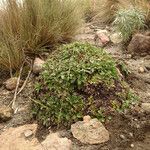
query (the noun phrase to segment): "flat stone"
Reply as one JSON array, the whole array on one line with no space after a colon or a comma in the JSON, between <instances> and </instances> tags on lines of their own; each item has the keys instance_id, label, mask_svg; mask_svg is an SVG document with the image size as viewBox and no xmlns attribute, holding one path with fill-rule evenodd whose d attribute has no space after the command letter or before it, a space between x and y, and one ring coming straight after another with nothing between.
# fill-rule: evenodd
<instances>
[{"instance_id":1,"label":"flat stone","mask_svg":"<svg viewBox=\"0 0 150 150\"><path fill-rule=\"evenodd\" d=\"M86 119L86 121L84 120L85 121L80 121L72 125L71 126L71 131L74 137L80 141L81 142L87 144L100 144L108 141L109 139L109 133L105 128L101 122L97 119L96 118L94 119ZM85 120L85 117L84 118Z\"/></svg>"},{"instance_id":2,"label":"flat stone","mask_svg":"<svg viewBox=\"0 0 150 150\"><path fill-rule=\"evenodd\" d=\"M24 133L25 137L28 138L32 136L33 135L33 131L31 130L26 130Z\"/></svg>"},{"instance_id":3,"label":"flat stone","mask_svg":"<svg viewBox=\"0 0 150 150\"><path fill-rule=\"evenodd\" d=\"M58 137L60 136L56 133L49 134L43 142L41 144L38 140L35 136L35 135L37 128L37 124L28 124L26 125L14 128L9 128L5 130L1 135L0 133L0 150L71 150L72 146L72 144L71 140L67 139L66 137L64 138ZM28 139L25 138L31 136L31 131L32 133L32 138Z\"/></svg>"}]
</instances>

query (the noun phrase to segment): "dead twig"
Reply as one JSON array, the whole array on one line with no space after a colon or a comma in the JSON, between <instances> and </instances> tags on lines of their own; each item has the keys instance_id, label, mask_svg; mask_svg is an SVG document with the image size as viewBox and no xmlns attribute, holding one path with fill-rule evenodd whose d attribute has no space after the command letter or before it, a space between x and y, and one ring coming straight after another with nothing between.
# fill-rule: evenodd
<instances>
[{"instance_id":1,"label":"dead twig","mask_svg":"<svg viewBox=\"0 0 150 150\"><path fill-rule=\"evenodd\" d=\"M25 87L28 81L28 80L30 77L32 70L32 64L30 68L30 69L26 78L22 86L18 92L17 95L19 95Z\"/></svg>"},{"instance_id":2,"label":"dead twig","mask_svg":"<svg viewBox=\"0 0 150 150\"><path fill-rule=\"evenodd\" d=\"M24 65L25 62L24 61L20 69L19 74L17 81L17 83L14 95L12 102L12 108L15 112L15 104L17 96L17 93L19 86L21 76Z\"/></svg>"}]
</instances>

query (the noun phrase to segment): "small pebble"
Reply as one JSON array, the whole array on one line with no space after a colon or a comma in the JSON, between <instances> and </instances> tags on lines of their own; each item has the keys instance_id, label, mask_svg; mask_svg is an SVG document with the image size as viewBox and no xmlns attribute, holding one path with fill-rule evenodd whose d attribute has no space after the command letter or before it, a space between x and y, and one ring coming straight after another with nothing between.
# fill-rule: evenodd
<instances>
[{"instance_id":1,"label":"small pebble","mask_svg":"<svg viewBox=\"0 0 150 150\"><path fill-rule=\"evenodd\" d=\"M33 134L32 130L27 130L24 132L24 136L27 138L31 137Z\"/></svg>"},{"instance_id":2,"label":"small pebble","mask_svg":"<svg viewBox=\"0 0 150 150\"><path fill-rule=\"evenodd\" d=\"M130 148L134 148L134 144L129 145L132 147Z\"/></svg>"},{"instance_id":3,"label":"small pebble","mask_svg":"<svg viewBox=\"0 0 150 150\"><path fill-rule=\"evenodd\" d=\"M138 121L138 119L134 118L134 121Z\"/></svg>"},{"instance_id":4,"label":"small pebble","mask_svg":"<svg viewBox=\"0 0 150 150\"><path fill-rule=\"evenodd\" d=\"M146 70L142 67L140 67L138 71L140 73L144 73L145 71Z\"/></svg>"},{"instance_id":5,"label":"small pebble","mask_svg":"<svg viewBox=\"0 0 150 150\"><path fill-rule=\"evenodd\" d=\"M91 119L91 117L89 116L84 116L83 119L84 122L86 123L90 121Z\"/></svg>"},{"instance_id":6,"label":"small pebble","mask_svg":"<svg viewBox=\"0 0 150 150\"><path fill-rule=\"evenodd\" d=\"M138 130L140 127L140 125L138 124L135 126Z\"/></svg>"},{"instance_id":7,"label":"small pebble","mask_svg":"<svg viewBox=\"0 0 150 150\"><path fill-rule=\"evenodd\" d=\"M125 138L125 136L124 135L120 135L120 138L124 140Z\"/></svg>"},{"instance_id":8,"label":"small pebble","mask_svg":"<svg viewBox=\"0 0 150 150\"><path fill-rule=\"evenodd\" d=\"M129 59L133 56L131 54L127 54L126 57L128 59Z\"/></svg>"},{"instance_id":9,"label":"small pebble","mask_svg":"<svg viewBox=\"0 0 150 150\"><path fill-rule=\"evenodd\" d=\"M130 136L133 137L133 133L129 133Z\"/></svg>"}]
</instances>

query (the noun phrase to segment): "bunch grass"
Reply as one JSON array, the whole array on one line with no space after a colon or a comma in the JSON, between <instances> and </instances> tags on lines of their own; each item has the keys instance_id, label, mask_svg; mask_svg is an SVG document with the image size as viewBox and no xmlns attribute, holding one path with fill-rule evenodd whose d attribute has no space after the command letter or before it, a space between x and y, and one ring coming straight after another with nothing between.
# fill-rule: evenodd
<instances>
[{"instance_id":1,"label":"bunch grass","mask_svg":"<svg viewBox=\"0 0 150 150\"><path fill-rule=\"evenodd\" d=\"M0 68L4 68L7 70L10 65L14 71L15 70L20 67L20 63L23 61L24 57L29 56L37 55L44 51L50 50L50 48L59 43L65 43L71 40L73 36L77 33L83 22L82 15L82 11L80 6L77 0L63 0L63 2L60 0L25 0L21 3L18 3L17 0L4 0L2 12L0 20ZM7 58L10 57L10 59Z\"/></svg>"}]
</instances>

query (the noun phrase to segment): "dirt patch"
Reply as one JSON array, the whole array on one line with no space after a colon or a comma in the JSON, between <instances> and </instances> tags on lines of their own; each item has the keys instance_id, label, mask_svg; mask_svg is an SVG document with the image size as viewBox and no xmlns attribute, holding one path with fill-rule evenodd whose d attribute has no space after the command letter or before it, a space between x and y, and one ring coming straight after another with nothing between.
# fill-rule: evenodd
<instances>
[{"instance_id":1,"label":"dirt patch","mask_svg":"<svg viewBox=\"0 0 150 150\"><path fill-rule=\"evenodd\" d=\"M113 120L105 123L105 126L108 130L110 134L110 141L106 143L102 144L94 145L89 145L80 143L78 140L73 137L70 131L71 130L63 130L59 131L57 130L61 136L62 137L66 137L72 141L73 142L73 146L72 150L131 150L129 149L138 150L144 150L148 150L148 149L150 145L150 134L149 127L150 129L150 124L148 120L150 119L150 116L144 115L146 114L141 114L134 111L130 112L129 112L126 114L119 115L117 114L113 116ZM38 129L37 133L40 133L42 132L43 139L41 139L41 136L38 135L38 139L40 138L40 141L45 139L46 136L48 132L46 133L46 130L42 130L40 128L40 132ZM53 133L55 131L54 129Z\"/></svg>"},{"instance_id":2,"label":"dirt patch","mask_svg":"<svg viewBox=\"0 0 150 150\"><path fill-rule=\"evenodd\" d=\"M1 127L0 132L4 131L3 130L3 129L11 127L15 127L21 125L31 122L32 122L31 117L31 110L30 112L31 106L31 100L28 98L31 97L33 88L33 84L30 80L26 87L27 88L24 88L23 92L18 95L16 101L16 111L13 115L11 120L10 120L5 123L0 124L1 126L2 124L2 129ZM3 86L0 89L0 106L4 106L3 105L7 106L11 106L11 103L14 96L14 91L10 91L6 90Z\"/></svg>"}]
</instances>

